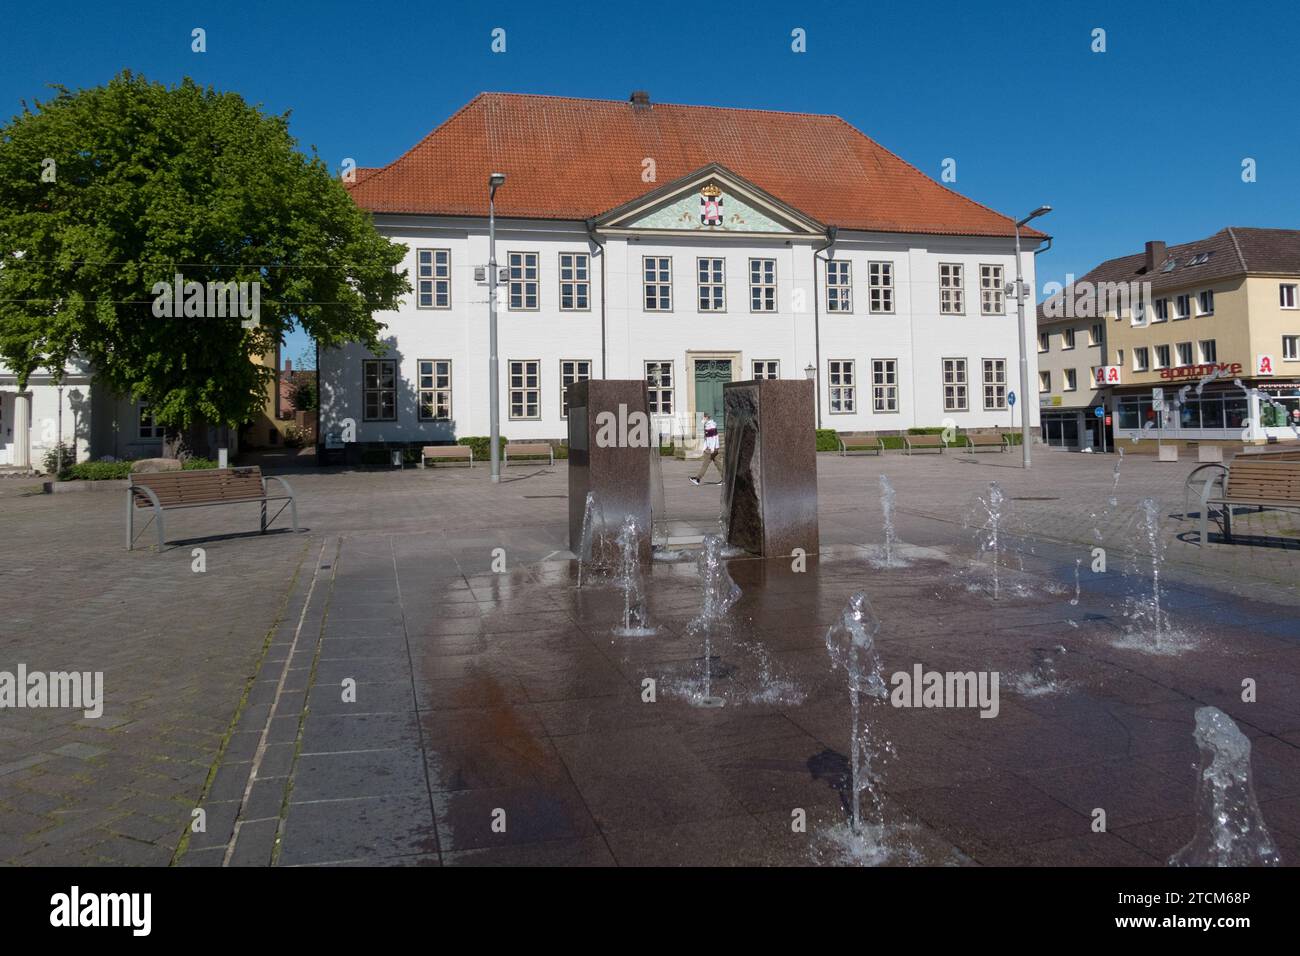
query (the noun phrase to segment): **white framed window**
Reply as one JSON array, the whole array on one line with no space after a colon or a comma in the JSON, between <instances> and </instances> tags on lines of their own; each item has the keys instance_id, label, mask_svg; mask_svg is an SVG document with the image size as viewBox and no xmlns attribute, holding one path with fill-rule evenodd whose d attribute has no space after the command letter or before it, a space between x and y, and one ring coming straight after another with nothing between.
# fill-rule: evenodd
<instances>
[{"instance_id":1,"label":"white framed window","mask_svg":"<svg viewBox=\"0 0 1300 956\"><path fill-rule=\"evenodd\" d=\"M1043 331L1039 333L1038 353L1048 353L1050 349L1050 332Z\"/></svg>"},{"instance_id":2,"label":"white framed window","mask_svg":"<svg viewBox=\"0 0 1300 956\"><path fill-rule=\"evenodd\" d=\"M1104 327L1103 323L1095 323L1090 326L1088 338L1088 344L1090 347L1099 346L1102 342L1104 335Z\"/></svg>"},{"instance_id":3,"label":"white framed window","mask_svg":"<svg viewBox=\"0 0 1300 956\"><path fill-rule=\"evenodd\" d=\"M1003 266L980 264L981 303L981 315L1005 315Z\"/></svg>"},{"instance_id":4,"label":"white framed window","mask_svg":"<svg viewBox=\"0 0 1300 956\"><path fill-rule=\"evenodd\" d=\"M956 263L939 263L940 309L940 314L959 315L965 313L963 279L963 265Z\"/></svg>"},{"instance_id":5,"label":"white framed window","mask_svg":"<svg viewBox=\"0 0 1300 956\"><path fill-rule=\"evenodd\" d=\"M1071 350L1075 348L1075 338L1076 334L1075 329L1072 328L1062 329L1062 350Z\"/></svg>"},{"instance_id":6,"label":"white framed window","mask_svg":"<svg viewBox=\"0 0 1300 956\"><path fill-rule=\"evenodd\" d=\"M831 414L849 414L856 412L856 381L854 360L829 360L828 365L829 409Z\"/></svg>"},{"instance_id":7,"label":"white framed window","mask_svg":"<svg viewBox=\"0 0 1300 956\"><path fill-rule=\"evenodd\" d=\"M894 312L893 283L893 263L884 261L868 263L869 277L869 308L871 313L890 313Z\"/></svg>"},{"instance_id":8,"label":"white framed window","mask_svg":"<svg viewBox=\"0 0 1300 956\"><path fill-rule=\"evenodd\" d=\"M450 360L422 360L417 361L418 371L418 418L422 421L450 421L452 413L452 381Z\"/></svg>"},{"instance_id":9,"label":"white framed window","mask_svg":"<svg viewBox=\"0 0 1300 956\"><path fill-rule=\"evenodd\" d=\"M967 360L963 358L944 358L942 362L944 411L968 411L968 401Z\"/></svg>"},{"instance_id":10,"label":"white framed window","mask_svg":"<svg viewBox=\"0 0 1300 956\"><path fill-rule=\"evenodd\" d=\"M394 360L363 360L363 419L367 421L396 421L396 365Z\"/></svg>"},{"instance_id":11,"label":"white framed window","mask_svg":"<svg viewBox=\"0 0 1300 956\"><path fill-rule=\"evenodd\" d=\"M509 365L509 418L517 420L534 420L540 418L540 360L510 360Z\"/></svg>"},{"instance_id":12,"label":"white framed window","mask_svg":"<svg viewBox=\"0 0 1300 956\"><path fill-rule=\"evenodd\" d=\"M984 410L1005 410L1007 406L1007 396L1006 359L989 359L982 359L983 372Z\"/></svg>"},{"instance_id":13,"label":"white framed window","mask_svg":"<svg viewBox=\"0 0 1300 956\"><path fill-rule=\"evenodd\" d=\"M568 405L567 388L576 382L589 380L591 371L591 360L561 360L560 367L561 393L561 419L567 419Z\"/></svg>"},{"instance_id":14,"label":"white framed window","mask_svg":"<svg viewBox=\"0 0 1300 956\"><path fill-rule=\"evenodd\" d=\"M1063 370L1063 391L1068 392L1077 390L1077 370L1072 368Z\"/></svg>"},{"instance_id":15,"label":"white framed window","mask_svg":"<svg viewBox=\"0 0 1300 956\"><path fill-rule=\"evenodd\" d=\"M872 391L873 411L879 413L894 413L899 411L898 398L897 359L877 359L872 361Z\"/></svg>"},{"instance_id":16,"label":"white framed window","mask_svg":"<svg viewBox=\"0 0 1300 956\"><path fill-rule=\"evenodd\" d=\"M1133 352L1133 370L1136 372L1147 371L1149 367L1149 347L1134 347Z\"/></svg>"},{"instance_id":17,"label":"white framed window","mask_svg":"<svg viewBox=\"0 0 1300 956\"><path fill-rule=\"evenodd\" d=\"M772 380L779 379L779 360L753 360L752 365L752 378L756 380L761 379L767 379Z\"/></svg>"},{"instance_id":18,"label":"white framed window","mask_svg":"<svg viewBox=\"0 0 1300 956\"><path fill-rule=\"evenodd\" d=\"M750 275L751 312L776 312L776 260L767 258L752 258L749 261Z\"/></svg>"},{"instance_id":19,"label":"white framed window","mask_svg":"<svg viewBox=\"0 0 1300 956\"><path fill-rule=\"evenodd\" d=\"M1169 300L1166 298L1155 299L1154 306L1155 306L1154 313L1153 322L1164 322L1168 320L1169 314Z\"/></svg>"},{"instance_id":20,"label":"white framed window","mask_svg":"<svg viewBox=\"0 0 1300 956\"><path fill-rule=\"evenodd\" d=\"M1294 284L1281 284L1279 287L1279 299L1280 307L1284 309L1293 309L1297 308L1297 286Z\"/></svg>"},{"instance_id":21,"label":"white framed window","mask_svg":"<svg viewBox=\"0 0 1300 956\"><path fill-rule=\"evenodd\" d=\"M137 430L138 438L142 440L153 440L165 438L166 427L154 420L151 409L141 403L138 407L138 426Z\"/></svg>"},{"instance_id":22,"label":"white framed window","mask_svg":"<svg viewBox=\"0 0 1300 956\"><path fill-rule=\"evenodd\" d=\"M1050 371L1039 371L1039 389L1040 393L1050 393L1051 387Z\"/></svg>"},{"instance_id":23,"label":"white framed window","mask_svg":"<svg viewBox=\"0 0 1300 956\"><path fill-rule=\"evenodd\" d=\"M1179 367L1185 367L1193 364L1193 351L1191 342L1176 343L1176 351L1177 363Z\"/></svg>"},{"instance_id":24,"label":"white framed window","mask_svg":"<svg viewBox=\"0 0 1300 956\"><path fill-rule=\"evenodd\" d=\"M1296 360L1300 359L1300 335L1284 335L1282 338L1282 356L1284 360Z\"/></svg>"},{"instance_id":25,"label":"white framed window","mask_svg":"<svg viewBox=\"0 0 1300 956\"><path fill-rule=\"evenodd\" d=\"M417 250L417 308L450 309L450 249L421 248Z\"/></svg>"},{"instance_id":26,"label":"white framed window","mask_svg":"<svg viewBox=\"0 0 1300 956\"><path fill-rule=\"evenodd\" d=\"M702 258L697 258L698 298L698 307L700 312L725 312L725 260L721 258Z\"/></svg>"},{"instance_id":27,"label":"white framed window","mask_svg":"<svg viewBox=\"0 0 1300 956\"><path fill-rule=\"evenodd\" d=\"M590 311L590 256L585 253L570 253L560 252L559 257L560 291L560 311Z\"/></svg>"},{"instance_id":28,"label":"white framed window","mask_svg":"<svg viewBox=\"0 0 1300 956\"><path fill-rule=\"evenodd\" d=\"M1199 360L1201 364L1213 363L1217 363L1217 347L1216 340L1211 339L1209 340L1202 340L1198 342Z\"/></svg>"},{"instance_id":29,"label":"white framed window","mask_svg":"<svg viewBox=\"0 0 1300 956\"><path fill-rule=\"evenodd\" d=\"M1198 314L1203 316L1208 315L1213 315L1215 310L1214 301L1214 290L1203 290L1198 295Z\"/></svg>"},{"instance_id":30,"label":"white framed window","mask_svg":"<svg viewBox=\"0 0 1300 956\"><path fill-rule=\"evenodd\" d=\"M1189 294L1178 294L1175 299L1175 307L1174 320L1180 320L1189 318L1191 309L1191 298Z\"/></svg>"},{"instance_id":31,"label":"white framed window","mask_svg":"<svg viewBox=\"0 0 1300 956\"><path fill-rule=\"evenodd\" d=\"M644 307L646 311L672 311L672 257L660 257L644 256L643 264Z\"/></svg>"},{"instance_id":32,"label":"white framed window","mask_svg":"<svg viewBox=\"0 0 1300 956\"><path fill-rule=\"evenodd\" d=\"M649 411L653 414L672 415L674 408L673 363L669 361L646 361L645 368L649 401Z\"/></svg>"},{"instance_id":33,"label":"white framed window","mask_svg":"<svg viewBox=\"0 0 1300 956\"><path fill-rule=\"evenodd\" d=\"M827 260L826 265L826 291L828 312L852 312L851 277L851 263L846 260Z\"/></svg>"},{"instance_id":34,"label":"white framed window","mask_svg":"<svg viewBox=\"0 0 1300 956\"><path fill-rule=\"evenodd\" d=\"M1170 345L1157 345L1154 350L1155 362L1155 369L1161 369L1168 368L1170 364L1170 354L1171 356Z\"/></svg>"},{"instance_id":35,"label":"white framed window","mask_svg":"<svg viewBox=\"0 0 1300 956\"><path fill-rule=\"evenodd\" d=\"M535 252L509 252L508 257L509 272L508 297L508 309L513 310L531 311L539 309L539 254Z\"/></svg>"},{"instance_id":36,"label":"white framed window","mask_svg":"<svg viewBox=\"0 0 1300 956\"><path fill-rule=\"evenodd\" d=\"M1139 327L1147 325L1148 319L1148 315L1145 301L1139 300L1133 304L1130 321L1132 326ZM1117 310L1117 319L1119 314Z\"/></svg>"}]
</instances>

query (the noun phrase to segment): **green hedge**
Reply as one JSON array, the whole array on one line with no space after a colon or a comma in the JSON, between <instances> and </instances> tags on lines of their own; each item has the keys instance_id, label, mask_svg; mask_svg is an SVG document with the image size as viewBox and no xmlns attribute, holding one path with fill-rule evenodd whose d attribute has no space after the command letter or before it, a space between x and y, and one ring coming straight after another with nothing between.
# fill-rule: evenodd
<instances>
[{"instance_id":1,"label":"green hedge","mask_svg":"<svg viewBox=\"0 0 1300 956\"><path fill-rule=\"evenodd\" d=\"M839 451L839 445L837 432L832 429L816 429L816 450L820 452L825 451Z\"/></svg>"},{"instance_id":2,"label":"green hedge","mask_svg":"<svg viewBox=\"0 0 1300 956\"><path fill-rule=\"evenodd\" d=\"M457 440L458 445L467 445L471 447L475 461L488 461L490 457L490 436L466 436ZM499 454L504 455L504 447L508 440L505 436L499 436Z\"/></svg>"},{"instance_id":3,"label":"green hedge","mask_svg":"<svg viewBox=\"0 0 1300 956\"><path fill-rule=\"evenodd\" d=\"M130 477L135 460L113 461L87 461L67 466L59 477L60 481L83 481L122 480ZM182 463L182 470L193 470L214 469L220 466L216 460L203 458L189 458Z\"/></svg>"}]
</instances>

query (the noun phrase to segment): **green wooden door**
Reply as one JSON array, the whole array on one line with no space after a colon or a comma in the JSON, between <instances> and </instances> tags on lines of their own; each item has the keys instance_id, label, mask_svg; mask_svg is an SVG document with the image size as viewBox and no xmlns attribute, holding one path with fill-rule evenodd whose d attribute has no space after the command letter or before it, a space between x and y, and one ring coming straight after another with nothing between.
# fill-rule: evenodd
<instances>
[{"instance_id":1,"label":"green wooden door","mask_svg":"<svg viewBox=\"0 0 1300 956\"><path fill-rule=\"evenodd\" d=\"M732 379L730 360L712 360L696 359L695 364L695 407L697 414L707 412L717 423L721 432L725 427L723 396L723 386Z\"/></svg>"}]
</instances>

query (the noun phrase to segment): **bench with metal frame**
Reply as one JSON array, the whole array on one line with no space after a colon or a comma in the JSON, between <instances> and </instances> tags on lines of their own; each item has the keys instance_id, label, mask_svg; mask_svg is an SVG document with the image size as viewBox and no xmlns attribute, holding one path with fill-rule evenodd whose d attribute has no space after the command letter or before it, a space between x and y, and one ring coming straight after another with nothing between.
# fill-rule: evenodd
<instances>
[{"instance_id":1,"label":"bench with metal frame","mask_svg":"<svg viewBox=\"0 0 1300 956\"><path fill-rule=\"evenodd\" d=\"M906 434L903 436L906 453L910 456L914 449L929 449L937 450L941 455L948 445L941 434L926 434L914 435Z\"/></svg>"},{"instance_id":2,"label":"bench with metal frame","mask_svg":"<svg viewBox=\"0 0 1300 956\"><path fill-rule=\"evenodd\" d=\"M294 531L298 530L295 496L287 481L279 476L263 475L259 466L219 469L185 470L154 473L132 474L128 481L126 508L126 548L132 550L136 535L134 529L136 509L151 508L157 529L159 551L165 547L164 516L165 511L196 507L256 503L261 504L260 529L263 534L270 525L288 506ZM267 503L280 500L286 503L268 519ZM268 494L266 481L276 481L283 489L283 494Z\"/></svg>"},{"instance_id":3,"label":"bench with metal frame","mask_svg":"<svg viewBox=\"0 0 1300 956\"><path fill-rule=\"evenodd\" d=\"M507 442L504 447L503 466L508 467L512 452L518 458L538 458L545 457L549 459L549 465L554 466L554 447L548 443L542 442L527 443L521 442L513 443Z\"/></svg>"},{"instance_id":4,"label":"bench with metal frame","mask_svg":"<svg viewBox=\"0 0 1300 956\"><path fill-rule=\"evenodd\" d=\"M1007 436L999 433L967 433L964 437L967 450L973 453L982 448L995 448L1001 452L1007 451L1010 446L1010 441Z\"/></svg>"},{"instance_id":5,"label":"bench with metal frame","mask_svg":"<svg viewBox=\"0 0 1300 956\"><path fill-rule=\"evenodd\" d=\"M837 437L840 456L846 456L856 452L882 455L885 449L883 439L873 433L853 432L838 432Z\"/></svg>"},{"instance_id":6,"label":"bench with metal frame","mask_svg":"<svg viewBox=\"0 0 1300 956\"><path fill-rule=\"evenodd\" d=\"M1220 470L1205 479L1200 495L1199 538L1202 545L1208 544L1208 523L1211 506L1217 506L1221 514L1225 541L1232 541L1231 519L1234 506L1255 507L1262 511L1265 507L1289 510L1300 510L1300 460L1281 459L1270 455L1237 455L1228 467L1215 464L1201 466L1186 480L1189 484L1196 472ZM1217 496L1211 494L1216 486L1221 490Z\"/></svg>"},{"instance_id":7,"label":"bench with metal frame","mask_svg":"<svg viewBox=\"0 0 1300 956\"><path fill-rule=\"evenodd\" d=\"M471 469L474 464L473 449L467 445L436 445L434 446L424 446L421 451L420 468L425 468L427 460L465 461Z\"/></svg>"}]
</instances>

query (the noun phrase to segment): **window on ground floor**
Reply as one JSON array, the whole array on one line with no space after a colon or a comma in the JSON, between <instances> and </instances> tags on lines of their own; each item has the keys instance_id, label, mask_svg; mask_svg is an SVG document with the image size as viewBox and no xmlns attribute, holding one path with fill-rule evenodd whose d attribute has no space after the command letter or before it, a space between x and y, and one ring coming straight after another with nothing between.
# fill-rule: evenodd
<instances>
[{"instance_id":1,"label":"window on ground floor","mask_svg":"<svg viewBox=\"0 0 1300 956\"><path fill-rule=\"evenodd\" d=\"M854 360L828 360L829 410L831 414L848 414L856 411L856 381Z\"/></svg>"},{"instance_id":2,"label":"window on ground floor","mask_svg":"<svg viewBox=\"0 0 1300 956\"><path fill-rule=\"evenodd\" d=\"M452 381L450 360L418 360L419 396L419 420L424 421L449 421L451 417Z\"/></svg>"},{"instance_id":3,"label":"window on ground floor","mask_svg":"<svg viewBox=\"0 0 1300 956\"><path fill-rule=\"evenodd\" d=\"M1007 405L1006 359L982 359L983 373L984 409L989 410L1005 409Z\"/></svg>"},{"instance_id":4,"label":"window on ground floor","mask_svg":"<svg viewBox=\"0 0 1300 956\"><path fill-rule=\"evenodd\" d=\"M364 360L363 365L363 419L369 421L396 421L396 363L392 360Z\"/></svg>"},{"instance_id":5,"label":"window on ground floor","mask_svg":"<svg viewBox=\"0 0 1300 956\"><path fill-rule=\"evenodd\" d=\"M568 387L572 384L590 379L591 365L591 360L561 360L561 418L567 418L568 408Z\"/></svg>"},{"instance_id":6,"label":"window on ground floor","mask_svg":"<svg viewBox=\"0 0 1300 956\"><path fill-rule=\"evenodd\" d=\"M942 362L943 377L944 411L968 411L968 401L967 361L963 358L944 358Z\"/></svg>"},{"instance_id":7,"label":"window on ground floor","mask_svg":"<svg viewBox=\"0 0 1300 956\"><path fill-rule=\"evenodd\" d=\"M873 411L880 413L893 413L899 411L898 402L897 361L893 359L878 359L872 361L872 389Z\"/></svg>"},{"instance_id":8,"label":"window on ground floor","mask_svg":"<svg viewBox=\"0 0 1300 956\"><path fill-rule=\"evenodd\" d=\"M527 420L540 418L540 362L536 360L511 360L509 364L509 418L514 419Z\"/></svg>"},{"instance_id":9,"label":"window on ground floor","mask_svg":"<svg viewBox=\"0 0 1300 956\"><path fill-rule=\"evenodd\" d=\"M661 361L646 361L645 368L649 401L649 411L653 414L672 415L674 410L673 362Z\"/></svg>"},{"instance_id":10,"label":"window on ground floor","mask_svg":"<svg viewBox=\"0 0 1300 956\"><path fill-rule=\"evenodd\" d=\"M752 363L752 377L755 379L779 379L779 360L754 360Z\"/></svg>"}]
</instances>

